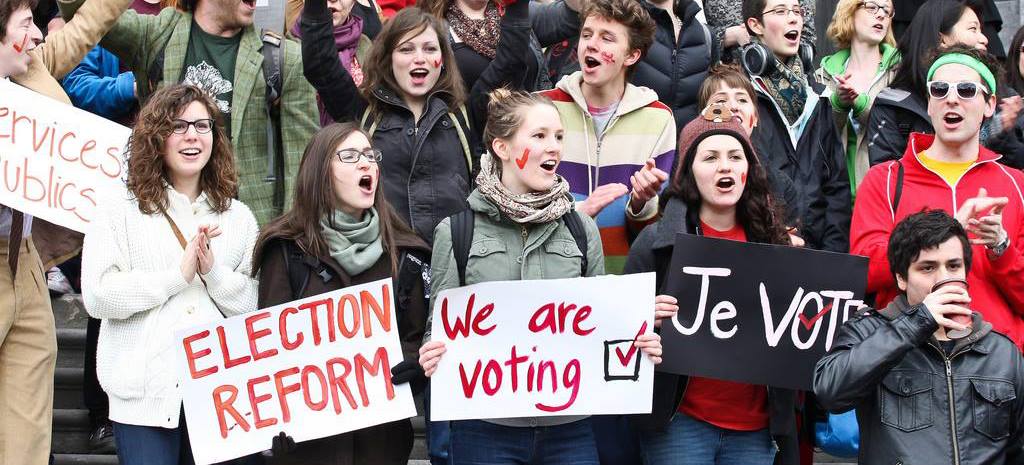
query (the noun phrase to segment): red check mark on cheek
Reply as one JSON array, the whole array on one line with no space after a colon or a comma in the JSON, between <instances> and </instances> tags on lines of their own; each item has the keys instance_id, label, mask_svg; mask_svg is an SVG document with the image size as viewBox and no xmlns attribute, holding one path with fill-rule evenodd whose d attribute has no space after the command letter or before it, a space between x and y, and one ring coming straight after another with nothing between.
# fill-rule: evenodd
<instances>
[{"instance_id":1,"label":"red check mark on cheek","mask_svg":"<svg viewBox=\"0 0 1024 465\"><path fill-rule=\"evenodd\" d=\"M806 329L810 330L817 321L832 309L833 303L829 303L818 313L809 319L803 314L799 314L799 318Z\"/></svg>"},{"instance_id":2,"label":"red check mark on cheek","mask_svg":"<svg viewBox=\"0 0 1024 465\"><path fill-rule=\"evenodd\" d=\"M524 151L521 157L516 159L515 160L515 161L520 170L524 169L525 165L528 160L529 156L529 149L524 149Z\"/></svg>"},{"instance_id":3,"label":"red check mark on cheek","mask_svg":"<svg viewBox=\"0 0 1024 465\"><path fill-rule=\"evenodd\" d=\"M628 365L637 351L637 347L631 343L629 350L624 354L619 347L615 347L616 354L619 359L620 363L624 366ZM647 327L647 322L644 322L640 329L636 335L633 340L635 344L637 336L638 337L646 331Z\"/></svg>"},{"instance_id":4,"label":"red check mark on cheek","mask_svg":"<svg viewBox=\"0 0 1024 465\"><path fill-rule=\"evenodd\" d=\"M23 38L20 45L18 44L12 44L12 46L15 50L19 54L23 52L24 49L28 39L28 34L26 34Z\"/></svg>"}]
</instances>

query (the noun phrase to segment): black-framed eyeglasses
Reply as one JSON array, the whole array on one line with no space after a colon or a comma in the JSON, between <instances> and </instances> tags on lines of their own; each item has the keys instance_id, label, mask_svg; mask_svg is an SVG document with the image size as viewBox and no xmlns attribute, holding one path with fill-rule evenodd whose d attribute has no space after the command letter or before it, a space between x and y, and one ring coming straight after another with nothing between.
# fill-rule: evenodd
<instances>
[{"instance_id":1,"label":"black-framed eyeglasses","mask_svg":"<svg viewBox=\"0 0 1024 465\"><path fill-rule=\"evenodd\" d=\"M362 156L372 163L378 163L382 158L382 152L377 149L372 148L361 151L354 149L343 149L336 152L336 154L339 160L344 163L357 163Z\"/></svg>"},{"instance_id":2,"label":"black-framed eyeglasses","mask_svg":"<svg viewBox=\"0 0 1024 465\"><path fill-rule=\"evenodd\" d=\"M864 2L860 2L860 7L862 8L870 14L873 15L877 14L878 10L882 12L884 16L891 18L894 16L894 8L881 5L874 2L868 1Z\"/></svg>"},{"instance_id":3,"label":"black-framed eyeglasses","mask_svg":"<svg viewBox=\"0 0 1024 465\"><path fill-rule=\"evenodd\" d=\"M974 98L978 95L979 91L983 94L987 96L988 92L981 83L968 81L964 82L951 83L946 81L930 81L927 83L929 95L933 98L941 100L947 97L951 87L955 87L957 95L961 100L970 100Z\"/></svg>"},{"instance_id":4,"label":"black-framed eyeglasses","mask_svg":"<svg viewBox=\"0 0 1024 465\"><path fill-rule=\"evenodd\" d=\"M787 16L791 12L798 17L802 17L803 13L803 8L799 6L788 8L784 6L780 6L775 8L768 10L762 12L762 14L769 14L781 17Z\"/></svg>"},{"instance_id":5,"label":"black-framed eyeglasses","mask_svg":"<svg viewBox=\"0 0 1024 465\"><path fill-rule=\"evenodd\" d=\"M189 126L193 126L198 134L205 134L211 132L214 127L214 119L201 119L193 121L189 121L178 119L172 120L172 131L176 134L185 134L188 130Z\"/></svg>"}]
</instances>

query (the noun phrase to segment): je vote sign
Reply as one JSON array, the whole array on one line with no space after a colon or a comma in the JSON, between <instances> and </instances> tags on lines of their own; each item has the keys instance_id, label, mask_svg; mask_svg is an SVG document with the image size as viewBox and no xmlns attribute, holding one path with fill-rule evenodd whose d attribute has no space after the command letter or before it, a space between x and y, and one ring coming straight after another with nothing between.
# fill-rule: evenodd
<instances>
[{"instance_id":1,"label":"je vote sign","mask_svg":"<svg viewBox=\"0 0 1024 465\"><path fill-rule=\"evenodd\" d=\"M403 360L392 291L391 278L326 293L177 332L179 369L189 436L197 465L220 462L269 449L273 437L283 430L297 442L324 437L416 416L410 385L392 385L390 369Z\"/></svg>"},{"instance_id":2,"label":"je vote sign","mask_svg":"<svg viewBox=\"0 0 1024 465\"><path fill-rule=\"evenodd\" d=\"M435 300L431 330L433 340L443 341L447 349L431 379L431 414L434 421L448 420L570 415L650 413L654 364L632 344L637 336L653 331L654 301L654 273L621 276L525 281L490 282L441 291Z\"/></svg>"},{"instance_id":3,"label":"je vote sign","mask_svg":"<svg viewBox=\"0 0 1024 465\"><path fill-rule=\"evenodd\" d=\"M841 325L863 304L868 260L863 257L791 247L749 243L679 234L676 241L669 271L662 292L678 298L679 313L662 324L664 356L659 371L811 391L814 365L830 347Z\"/></svg>"},{"instance_id":4,"label":"je vote sign","mask_svg":"<svg viewBox=\"0 0 1024 465\"><path fill-rule=\"evenodd\" d=\"M123 180L125 168L123 150L131 133L130 129L4 80L0 81L0 203L58 225L84 233L98 205L109 195L124 194L125 188Z\"/></svg>"}]
</instances>

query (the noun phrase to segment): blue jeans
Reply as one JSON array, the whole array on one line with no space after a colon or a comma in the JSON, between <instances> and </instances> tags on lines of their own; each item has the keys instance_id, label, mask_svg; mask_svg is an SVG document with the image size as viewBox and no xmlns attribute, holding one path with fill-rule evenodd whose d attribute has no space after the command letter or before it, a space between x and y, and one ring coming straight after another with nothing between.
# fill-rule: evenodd
<instances>
[{"instance_id":1,"label":"blue jeans","mask_svg":"<svg viewBox=\"0 0 1024 465\"><path fill-rule=\"evenodd\" d=\"M117 444L117 454L120 465L195 465L188 437L187 429L183 414L176 429L133 425L113 422L115 440ZM251 465L260 463L258 454L253 456L240 458L223 463L227 465Z\"/></svg>"},{"instance_id":2,"label":"blue jeans","mask_svg":"<svg viewBox=\"0 0 1024 465\"><path fill-rule=\"evenodd\" d=\"M548 464L567 465L599 465L591 422L588 418L568 424L542 427L508 427L477 420L451 421L451 446L450 465L544 465Z\"/></svg>"},{"instance_id":3,"label":"blue jeans","mask_svg":"<svg viewBox=\"0 0 1024 465\"><path fill-rule=\"evenodd\" d=\"M757 431L734 431L720 428L677 412L664 432L645 432L641 434L641 447L645 465L772 465L776 454L776 448L767 428Z\"/></svg>"}]
</instances>

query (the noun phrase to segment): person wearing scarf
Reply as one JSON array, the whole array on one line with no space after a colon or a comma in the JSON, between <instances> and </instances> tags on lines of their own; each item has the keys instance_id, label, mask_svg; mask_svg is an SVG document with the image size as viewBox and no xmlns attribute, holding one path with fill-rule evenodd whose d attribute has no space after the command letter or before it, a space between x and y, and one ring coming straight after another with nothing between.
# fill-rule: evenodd
<instances>
[{"instance_id":1,"label":"person wearing scarf","mask_svg":"<svg viewBox=\"0 0 1024 465\"><path fill-rule=\"evenodd\" d=\"M501 244L503 253L470 254L466 259L464 282L454 261L451 217L442 221L435 230L432 258L431 293L433 301L445 289L491 281L530 280L587 277L604 274L604 260L599 232L593 218L575 211L567 181L555 172L561 157L562 124L557 110L549 99L543 95L501 89L491 92L484 141L490 150L481 156L481 170L477 178L478 187L470 194L468 201L473 217L472 239L487 238L487 243ZM493 461L493 457L503 457L502 463L573 464L595 465L599 463L590 417L566 415L525 418L492 418L454 421L451 428L449 464L456 465ZM445 350L444 342L431 340L429 319L419 361L427 377L433 374ZM586 247L577 255L559 246L560 253L550 252L553 243L577 243L567 224L570 215L576 215L586 233ZM660 337L652 330L637 337L635 345L655 363L660 363L661 349ZM431 434L437 432L438 424L431 422ZM534 444L530 449L519 445Z\"/></svg>"},{"instance_id":2,"label":"person wearing scarf","mask_svg":"<svg viewBox=\"0 0 1024 465\"><path fill-rule=\"evenodd\" d=\"M364 18L350 13L356 0L340 0L336 2L328 2L329 7L334 3L340 4L340 9L331 8L332 12L334 42L340 63L348 71L357 87L362 83L363 77L362 64L368 55L372 42L364 33ZM318 94L317 100L321 126L325 127L335 121L327 112ZM290 34L299 40L303 39L299 21L295 21L291 28Z\"/></svg>"}]
</instances>

